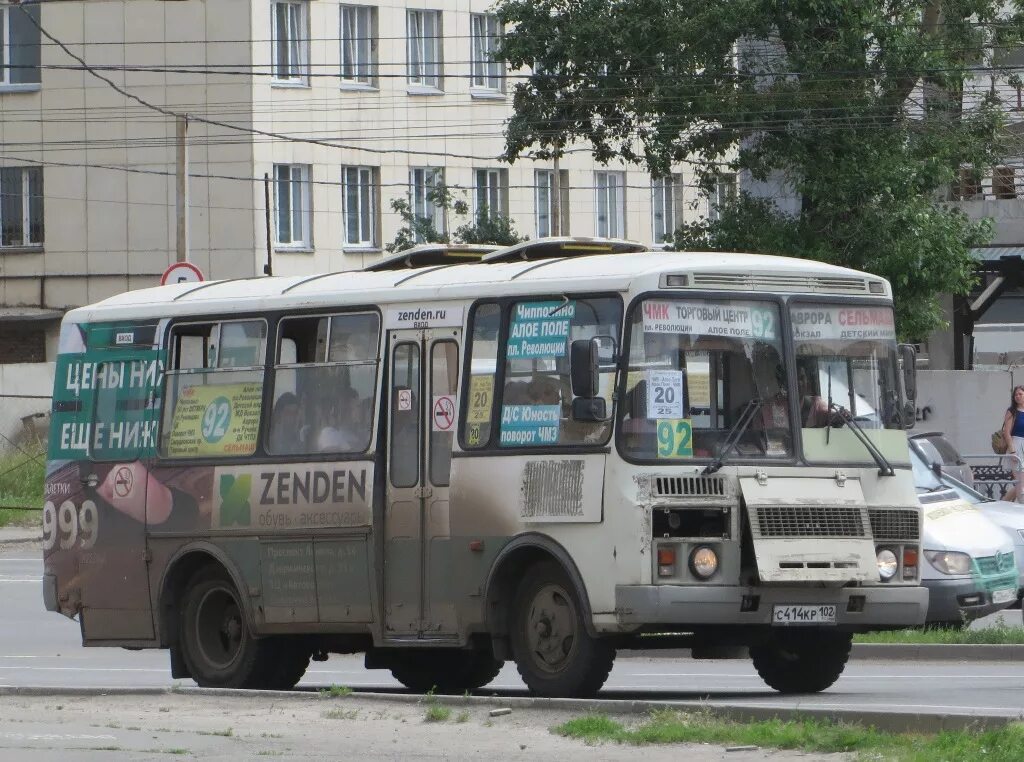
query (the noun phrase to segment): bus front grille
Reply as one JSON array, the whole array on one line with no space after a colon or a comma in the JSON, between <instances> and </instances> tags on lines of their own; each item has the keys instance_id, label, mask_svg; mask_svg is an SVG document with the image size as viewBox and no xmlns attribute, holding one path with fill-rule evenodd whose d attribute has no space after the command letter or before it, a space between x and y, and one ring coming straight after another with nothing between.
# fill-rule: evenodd
<instances>
[{"instance_id":1,"label":"bus front grille","mask_svg":"<svg viewBox=\"0 0 1024 762\"><path fill-rule=\"evenodd\" d=\"M884 539L889 540L908 540L917 541L920 535L919 516L917 512L911 509L888 509L870 508L869 513L872 534L876 540Z\"/></svg>"},{"instance_id":2,"label":"bus front grille","mask_svg":"<svg viewBox=\"0 0 1024 762\"><path fill-rule=\"evenodd\" d=\"M858 506L821 505L793 506L760 505L755 508L755 513L751 525L756 537L769 538L802 537L825 537L862 538L868 536L866 529L862 508Z\"/></svg>"}]
</instances>

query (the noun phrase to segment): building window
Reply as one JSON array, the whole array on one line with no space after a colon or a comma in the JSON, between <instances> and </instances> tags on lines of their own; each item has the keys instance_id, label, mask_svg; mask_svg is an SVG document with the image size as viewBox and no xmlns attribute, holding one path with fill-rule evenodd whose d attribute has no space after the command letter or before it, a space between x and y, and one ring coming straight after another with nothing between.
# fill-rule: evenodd
<instances>
[{"instance_id":1,"label":"building window","mask_svg":"<svg viewBox=\"0 0 1024 762\"><path fill-rule=\"evenodd\" d=\"M737 184L736 175L731 173L727 173L719 176L716 185L714 198L711 201L709 208L709 218L716 221L720 219L720 210L727 204L737 198Z\"/></svg>"},{"instance_id":2,"label":"building window","mask_svg":"<svg viewBox=\"0 0 1024 762\"><path fill-rule=\"evenodd\" d=\"M625 236L624 201L625 173L621 172L600 171L595 173L596 205L596 235L600 237L621 237Z\"/></svg>"},{"instance_id":3,"label":"building window","mask_svg":"<svg viewBox=\"0 0 1024 762\"><path fill-rule=\"evenodd\" d=\"M276 237L275 242L277 246L304 249L312 248L312 212L310 200L310 167L306 165L275 165Z\"/></svg>"},{"instance_id":4,"label":"building window","mask_svg":"<svg viewBox=\"0 0 1024 762\"><path fill-rule=\"evenodd\" d=\"M441 11L409 10L407 15L408 25L408 84L437 89L441 89Z\"/></svg>"},{"instance_id":5,"label":"building window","mask_svg":"<svg viewBox=\"0 0 1024 762\"><path fill-rule=\"evenodd\" d=\"M348 246L357 247L376 247L377 184L375 180L376 169L369 167L343 167L343 201L345 225L344 243Z\"/></svg>"},{"instance_id":6,"label":"building window","mask_svg":"<svg viewBox=\"0 0 1024 762\"><path fill-rule=\"evenodd\" d=\"M0 168L0 246L11 247L39 246L43 244L43 180L41 168Z\"/></svg>"},{"instance_id":7,"label":"building window","mask_svg":"<svg viewBox=\"0 0 1024 762\"><path fill-rule=\"evenodd\" d=\"M410 173L410 191L412 203L412 211L415 217L429 221L437 232L443 233L445 228L443 210L436 202L433 194L443 182L443 170L436 168L411 168ZM418 243L423 241L418 236Z\"/></svg>"},{"instance_id":8,"label":"building window","mask_svg":"<svg viewBox=\"0 0 1024 762\"><path fill-rule=\"evenodd\" d=\"M343 82L371 86L376 85L376 61L377 45L376 41L377 9L369 6L341 5L341 63L342 67L341 78Z\"/></svg>"},{"instance_id":9,"label":"building window","mask_svg":"<svg viewBox=\"0 0 1024 762\"><path fill-rule=\"evenodd\" d=\"M675 230L682 222L682 196L683 188L681 180L678 175L670 175L652 179L652 200L653 242L657 244L672 240Z\"/></svg>"},{"instance_id":10,"label":"building window","mask_svg":"<svg viewBox=\"0 0 1024 762\"><path fill-rule=\"evenodd\" d=\"M505 213L507 197L507 172L503 169L476 169L475 174L475 186L474 199L476 215L478 219L485 216L489 219L493 219L498 215Z\"/></svg>"},{"instance_id":11,"label":"building window","mask_svg":"<svg viewBox=\"0 0 1024 762\"><path fill-rule=\"evenodd\" d=\"M995 199L1014 199L1017 197L1015 185L1015 173L1013 167L1005 166L998 166L993 169L992 192Z\"/></svg>"},{"instance_id":12,"label":"building window","mask_svg":"<svg viewBox=\"0 0 1024 762\"><path fill-rule=\"evenodd\" d=\"M308 29L308 3L304 0L299 2L293 1L276 0L272 5L273 79L278 82L306 84L309 64Z\"/></svg>"},{"instance_id":13,"label":"building window","mask_svg":"<svg viewBox=\"0 0 1024 762\"><path fill-rule=\"evenodd\" d=\"M471 71L471 87L499 91L503 90L504 82L504 67L502 62L496 59L496 53L500 42L501 32L499 21L495 14L471 14L471 40L472 48Z\"/></svg>"},{"instance_id":14,"label":"building window","mask_svg":"<svg viewBox=\"0 0 1024 762\"><path fill-rule=\"evenodd\" d=\"M0 86L11 85L37 84L41 82L40 73L40 36L39 29L33 21L39 22L39 5L0 5Z\"/></svg>"},{"instance_id":15,"label":"building window","mask_svg":"<svg viewBox=\"0 0 1024 762\"><path fill-rule=\"evenodd\" d=\"M555 178L553 170L535 170L535 194L536 228L538 237L547 237L553 235L553 223L555 212Z\"/></svg>"}]
</instances>

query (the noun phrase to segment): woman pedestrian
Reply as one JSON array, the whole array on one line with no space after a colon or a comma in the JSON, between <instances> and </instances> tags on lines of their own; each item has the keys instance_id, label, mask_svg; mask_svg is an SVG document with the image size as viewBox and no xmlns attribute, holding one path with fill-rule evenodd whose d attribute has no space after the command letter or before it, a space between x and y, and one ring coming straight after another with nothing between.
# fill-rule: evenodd
<instances>
[{"instance_id":1,"label":"woman pedestrian","mask_svg":"<svg viewBox=\"0 0 1024 762\"><path fill-rule=\"evenodd\" d=\"M1010 405L1004 417L1003 430L1003 436L1007 449L1007 455L1016 456L1012 464L1012 470L1016 479L1016 484L1007 493L1003 499L1010 501L1024 502L1024 385L1019 385L1014 387L1011 393Z\"/></svg>"}]
</instances>

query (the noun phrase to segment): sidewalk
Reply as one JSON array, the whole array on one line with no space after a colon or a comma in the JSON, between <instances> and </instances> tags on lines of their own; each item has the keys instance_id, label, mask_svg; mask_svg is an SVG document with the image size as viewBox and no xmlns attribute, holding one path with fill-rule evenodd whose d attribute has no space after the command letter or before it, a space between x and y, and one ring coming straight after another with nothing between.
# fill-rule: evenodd
<instances>
[{"instance_id":1,"label":"sidewalk","mask_svg":"<svg viewBox=\"0 0 1024 762\"><path fill-rule=\"evenodd\" d=\"M34 542L41 541L42 536L40 528L24 527L0 527L0 545Z\"/></svg>"}]
</instances>

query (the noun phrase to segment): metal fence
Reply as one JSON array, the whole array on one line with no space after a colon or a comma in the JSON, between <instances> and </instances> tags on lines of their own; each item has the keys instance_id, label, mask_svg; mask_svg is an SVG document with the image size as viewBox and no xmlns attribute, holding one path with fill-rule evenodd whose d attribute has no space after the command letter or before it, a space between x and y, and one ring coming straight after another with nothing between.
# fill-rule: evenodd
<instances>
[{"instance_id":1,"label":"metal fence","mask_svg":"<svg viewBox=\"0 0 1024 762\"><path fill-rule=\"evenodd\" d=\"M974 486L977 491L992 499L1003 499L1009 489L1015 485L1016 480L1012 470L1019 461L1018 455L975 454L961 455L970 464L974 477Z\"/></svg>"}]
</instances>

